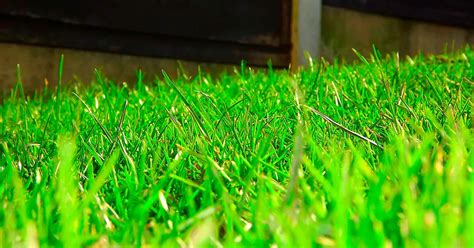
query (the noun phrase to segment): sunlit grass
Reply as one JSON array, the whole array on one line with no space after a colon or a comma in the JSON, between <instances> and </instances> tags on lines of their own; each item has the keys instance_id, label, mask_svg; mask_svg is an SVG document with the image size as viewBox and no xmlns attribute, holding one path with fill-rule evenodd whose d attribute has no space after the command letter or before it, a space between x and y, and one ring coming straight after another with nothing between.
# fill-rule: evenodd
<instances>
[{"instance_id":1,"label":"sunlit grass","mask_svg":"<svg viewBox=\"0 0 474 248\"><path fill-rule=\"evenodd\" d=\"M163 72L154 81L144 82L143 72L138 72L135 86L115 83L98 72L93 85L62 86L24 96L19 72L18 85L0 107L0 246L63 245L67 247L92 245L213 246L221 245L302 247L315 246L407 246L411 247L456 246L474 247L474 139L472 121L474 82L474 52L467 48L454 54L399 59L396 54L383 59L376 49L373 55L354 65L332 65L322 60L294 74L285 70L237 68L233 75L184 77L172 80Z\"/></svg>"}]
</instances>

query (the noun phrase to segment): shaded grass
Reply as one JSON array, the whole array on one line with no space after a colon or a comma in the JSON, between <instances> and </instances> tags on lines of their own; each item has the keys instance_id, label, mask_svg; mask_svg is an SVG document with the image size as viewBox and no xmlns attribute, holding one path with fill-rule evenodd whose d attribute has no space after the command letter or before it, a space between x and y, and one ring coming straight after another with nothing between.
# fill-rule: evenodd
<instances>
[{"instance_id":1,"label":"shaded grass","mask_svg":"<svg viewBox=\"0 0 474 248\"><path fill-rule=\"evenodd\" d=\"M429 57L420 56L400 61L397 54L383 59L376 49L370 58L361 57L361 63L350 65L315 63L296 73L279 70L253 70L242 65L234 74L215 78L200 73L194 78L184 77L173 81L165 73L151 82L144 82L143 72L138 71L136 86L118 85L97 71L94 85L61 86L54 91L47 89L32 96L25 96L20 83L0 107L0 197L0 241L2 245L62 245L66 246L111 245L161 245L314 246L474 246L474 200L472 110L474 52L467 48L456 53Z\"/></svg>"}]
</instances>

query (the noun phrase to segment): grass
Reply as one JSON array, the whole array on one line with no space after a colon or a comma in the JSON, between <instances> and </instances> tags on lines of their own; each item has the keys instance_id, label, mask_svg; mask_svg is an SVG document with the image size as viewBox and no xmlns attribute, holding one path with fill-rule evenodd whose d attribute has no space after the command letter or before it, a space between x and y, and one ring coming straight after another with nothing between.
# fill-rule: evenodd
<instances>
[{"instance_id":1,"label":"grass","mask_svg":"<svg viewBox=\"0 0 474 248\"><path fill-rule=\"evenodd\" d=\"M377 50L370 56L353 65L329 64L323 60L295 73L284 70L253 70L242 65L231 75L225 74L218 78L199 73L196 77L183 76L173 81L165 73L148 82L139 70L135 86L115 83L97 71L94 85L61 85L53 89L47 88L32 95L23 94L20 70L17 85L0 107L0 246L102 246L121 245L152 246L269 246L276 247L341 246L393 247L474 246L474 136L473 131L474 51L468 48L458 52L436 56L399 59L396 53L383 59Z\"/></svg>"}]
</instances>

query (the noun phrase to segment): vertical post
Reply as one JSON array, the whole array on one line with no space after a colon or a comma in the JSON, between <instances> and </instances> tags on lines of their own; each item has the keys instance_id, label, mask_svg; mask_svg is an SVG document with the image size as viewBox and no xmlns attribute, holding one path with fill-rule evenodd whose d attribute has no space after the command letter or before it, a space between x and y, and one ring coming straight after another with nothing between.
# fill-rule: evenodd
<instances>
[{"instance_id":1,"label":"vertical post","mask_svg":"<svg viewBox=\"0 0 474 248\"><path fill-rule=\"evenodd\" d=\"M292 67L295 68L299 66L306 65L305 53L307 53L314 58L318 58L320 54L319 52L320 46L321 14L321 0L293 0L292 9L292 50L291 59Z\"/></svg>"}]
</instances>

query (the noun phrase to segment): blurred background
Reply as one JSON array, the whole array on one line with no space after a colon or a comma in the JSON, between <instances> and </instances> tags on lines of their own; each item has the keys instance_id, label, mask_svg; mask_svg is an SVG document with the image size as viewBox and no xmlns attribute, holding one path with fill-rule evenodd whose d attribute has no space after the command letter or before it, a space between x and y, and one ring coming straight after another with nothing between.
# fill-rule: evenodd
<instances>
[{"instance_id":1,"label":"blurred background","mask_svg":"<svg viewBox=\"0 0 474 248\"><path fill-rule=\"evenodd\" d=\"M323 57L330 61L337 59L349 62L355 59L354 48L365 55L369 54L374 43L383 53L399 52L401 56L422 53L428 54L448 52L474 43L474 1L470 0L256 0L141 0L132 1L108 0L97 1L89 0L76 1L0 0L0 89L6 91L16 83L16 65L20 64L23 84L27 90L39 89L46 84L54 85L57 80L58 62L61 54L65 54L64 82L79 79L87 83L94 79L93 70L97 68L119 83L134 81L137 69L143 69L150 78L164 69L174 76L180 70L192 75L200 68L213 74L230 71L243 60L249 65L267 67L270 60L273 67L285 68L305 65L305 52L316 58Z\"/></svg>"}]
</instances>

